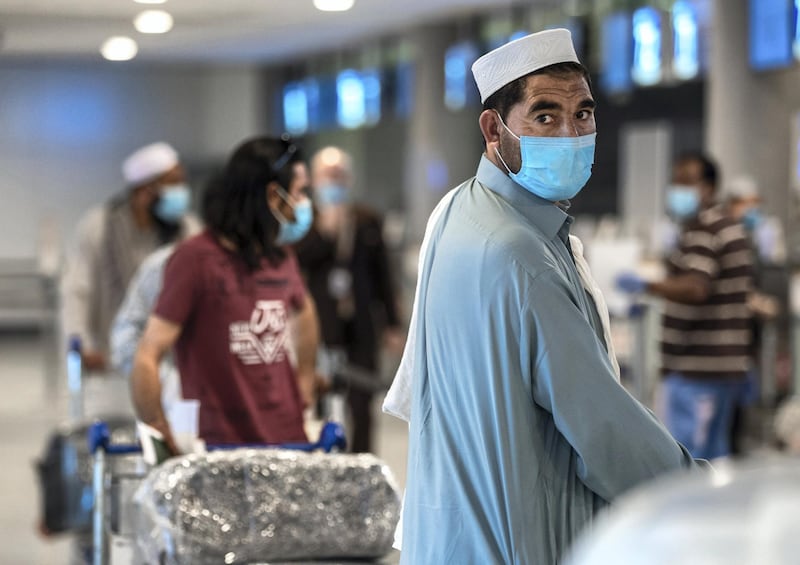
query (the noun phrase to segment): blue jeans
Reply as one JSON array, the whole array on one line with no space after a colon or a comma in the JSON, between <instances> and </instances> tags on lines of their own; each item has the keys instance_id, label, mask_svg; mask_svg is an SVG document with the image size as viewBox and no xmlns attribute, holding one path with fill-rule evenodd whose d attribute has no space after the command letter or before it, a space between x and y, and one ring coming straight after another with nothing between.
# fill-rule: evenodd
<instances>
[{"instance_id":1,"label":"blue jeans","mask_svg":"<svg viewBox=\"0 0 800 565\"><path fill-rule=\"evenodd\" d=\"M664 380L665 424L671 433L696 458L711 459L730 455L730 432L732 424L733 408L741 395L742 381L717 379L713 380L703 380L689 379L678 373L669 373Z\"/></svg>"}]
</instances>

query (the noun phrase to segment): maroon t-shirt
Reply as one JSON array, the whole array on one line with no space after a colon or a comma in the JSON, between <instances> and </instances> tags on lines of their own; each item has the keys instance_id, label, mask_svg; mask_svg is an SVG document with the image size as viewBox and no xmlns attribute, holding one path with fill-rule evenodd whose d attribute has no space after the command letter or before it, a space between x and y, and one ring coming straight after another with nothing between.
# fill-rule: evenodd
<instances>
[{"instance_id":1,"label":"maroon t-shirt","mask_svg":"<svg viewBox=\"0 0 800 565\"><path fill-rule=\"evenodd\" d=\"M300 442L307 441L303 428L302 403L294 369L287 354L289 335L289 314L302 306L306 292L295 257L291 251L278 267L273 267L265 259L257 270L251 272L239 256L221 246L210 232L206 231L179 245L166 265L162 290L154 312L160 317L183 327L175 348L175 357L180 376L184 398L200 400L199 434L208 444Z\"/></svg>"}]
</instances>

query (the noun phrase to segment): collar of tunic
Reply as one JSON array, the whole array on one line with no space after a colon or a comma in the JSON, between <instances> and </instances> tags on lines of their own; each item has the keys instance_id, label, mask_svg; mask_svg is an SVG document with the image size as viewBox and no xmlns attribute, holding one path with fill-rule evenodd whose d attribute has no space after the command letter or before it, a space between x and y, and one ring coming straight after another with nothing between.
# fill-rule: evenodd
<instances>
[{"instance_id":1,"label":"collar of tunic","mask_svg":"<svg viewBox=\"0 0 800 565\"><path fill-rule=\"evenodd\" d=\"M567 213L554 203L537 196L515 182L483 154L475 177L480 183L490 190L496 193L512 204L517 211L532 222L547 237L551 239L558 235L566 242L573 219Z\"/></svg>"}]
</instances>

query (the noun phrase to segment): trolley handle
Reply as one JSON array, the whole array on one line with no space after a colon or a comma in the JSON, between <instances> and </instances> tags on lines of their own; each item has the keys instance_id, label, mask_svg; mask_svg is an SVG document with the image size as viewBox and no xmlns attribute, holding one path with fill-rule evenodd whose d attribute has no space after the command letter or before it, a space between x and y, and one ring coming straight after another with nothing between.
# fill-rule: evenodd
<instances>
[{"instance_id":1,"label":"trolley handle","mask_svg":"<svg viewBox=\"0 0 800 565\"><path fill-rule=\"evenodd\" d=\"M346 437L342 425L338 423L329 421L324 425L316 442L312 443L253 444L216 444L207 446L208 451L230 450L240 448L278 448L310 452L320 449L329 454L335 447L343 451L346 446ZM97 421L90 426L88 433L89 452L94 455L97 450L101 449L106 453L116 455L139 453L143 450L139 444L112 444L110 440L110 433L107 423L102 421Z\"/></svg>"}]
</instances>

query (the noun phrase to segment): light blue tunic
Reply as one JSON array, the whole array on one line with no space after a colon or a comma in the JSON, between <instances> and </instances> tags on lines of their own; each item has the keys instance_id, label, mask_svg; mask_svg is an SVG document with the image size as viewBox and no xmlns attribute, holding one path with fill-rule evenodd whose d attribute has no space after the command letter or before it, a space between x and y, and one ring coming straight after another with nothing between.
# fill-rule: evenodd
<instances>
[{"instance_id":1,"label":"light blue tunic","mask_svg":"<svg viewBox=\"0 0 800 565\"><path fill-rule=\"evenodd\" d=\"M693 465L691 458L656 419L615 380L596 311L583 288L566 242L571 218L558 207L527 192L483 156L476 177L461 185L433 232L420 283L416 357L418 370L414 377L401 563L408 565L552 564L558 562L577 533L588 524L596 512L624 491L663 472Z\"/></svg>"}]
</instances>

